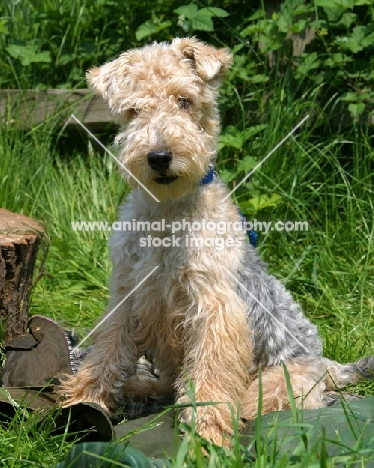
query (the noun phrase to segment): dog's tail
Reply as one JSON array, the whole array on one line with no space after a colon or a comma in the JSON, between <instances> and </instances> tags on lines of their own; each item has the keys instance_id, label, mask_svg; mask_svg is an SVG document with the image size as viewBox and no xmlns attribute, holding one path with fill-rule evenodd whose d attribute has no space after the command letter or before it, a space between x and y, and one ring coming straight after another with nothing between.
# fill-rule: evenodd
<instances>
[{"instance_id":1,"label":"dog's tail","mask_svg":"<svg viewBox=\"0 0 374 468\"><path fill-rule=\"evenodd\" d=\"M297 358L286 364L294 399L297 405L304 408L319 408L332 404L341 397L339 389L347 385L356 383L364 378L374 378L374 356L369 356L354 363L342 364L325 358L319 359ZM256 418L259 405L258 401L259 395L259 390L261 386L262 400L261 408L263 413L267 413L289 408L289 390L283 366L274 366L266 368L251 382L242 403L242 417L249 420Z\"/></svg>"},{"instance_id":2,"label":"dog's tail","mask_svg":"<svg viewBox=\"0 0 374 468\"><path fill-rule=\"evenodd\" d=\"M328 390L336 390L337 388L341 388L347 385L356 383L363 379L374 379L374 356L368 356L353 363L345 364L341 364L335 361L330 360L326 358L323 358L323 363L325 367L327 376L326 381L326 386Z\"/></svg>"}]
</instances>

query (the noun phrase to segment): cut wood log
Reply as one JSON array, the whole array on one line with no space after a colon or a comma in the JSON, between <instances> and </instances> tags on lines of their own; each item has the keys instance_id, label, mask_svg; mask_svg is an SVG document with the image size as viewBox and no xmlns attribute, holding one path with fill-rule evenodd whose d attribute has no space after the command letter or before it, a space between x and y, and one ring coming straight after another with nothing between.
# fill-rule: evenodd
<instances>
[{"instance_id":1,"label":"cut wood log","mask_svg":"<svg viewBox=\"0 0 374 468\"><path fill-rule=\"evenodd\" d=\"M8 340L26 331L28 319L30 295L31 291L34 267L44 231L41 225L34 220L23 215L13 213L5 209L0 209L0 317L4 340Z\"/></svg>"}]
</instances>

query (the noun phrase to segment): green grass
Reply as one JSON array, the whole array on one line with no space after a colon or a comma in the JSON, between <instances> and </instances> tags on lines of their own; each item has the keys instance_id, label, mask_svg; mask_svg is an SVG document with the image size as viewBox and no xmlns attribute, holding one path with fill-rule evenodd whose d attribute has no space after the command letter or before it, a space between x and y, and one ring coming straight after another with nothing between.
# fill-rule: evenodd
<instances>
[{"instance_id":1,"label":"green grass","mask_svg":"<svg viewBox=\"0 0 374 468\"><path fill-rule=\"evenodd\" d=\"M1 133L0 157L2 161L1 172L0 204L10 210L26 214L40 220L46 228L47 237L44 243L44 248L49 248L47 262L43 267L44 275L34 291L32 306L32 313L43 313L68 323L72 326L91 326L94 319L103 309L108 294L107 281L110 269L106 244L107 233L98 231L88 232L73 231L70 222L84 220L115 220L118 206L127 189L117 173L116 165L109 156L96 154L91 157L86 155L73 153L67 158L61 158L51 143L53 133L48 129L27 135L11 131Z\"/></svg>"},{"instance_id":2,"label":"green grass","mask_svg":"<svg viewBox=\"0 0 374 468\"><path fill-rule=\"evenodd\" d=\"M273 155L256 174L245 188L249 194L260 187L263 196L277 193L282 197L275 207L263 209L252 215L259 220L306 220L310 223L308 232L270 232L266 235L260 234L259 250L274 274L285 282L311 319L317 324L325 342L325 352L328 357L342 361L351 361L373 352L373 257L372 188L374 152L367 129L358 127L317 140L315 127L307 126ZM53 129L47 125L27 134L2 128L0 132L1 175L0 180L0 206L31 216L42 221L48 234L49 252L43 269L44 274L32 293L31 313L44 314L83 332L91 327L102 312L108 299L108 279L111 269L106 243L108 233L72 231L71 222L81 220L115 220L118 205L128 190L117 174L116 166L109 156L94 152L89 154L73 152L67 156L60 156L55 145ZM0 428L2 442L0 449L4 466L30 466L37 460L38 466L48 466L54 461L63 459L70 445L63 437L50 436L48 430L36 431L32 415L26 420L21 412L9 426ZM279 457L263 448L263 454L254 462L250 462L250 449L244 449L245 456L239 455L239 437L235 450L229 453L205 444L196 436L189 443L183 442L174 466L182 466L182 459L189 466L242 466L246 464L257 466L287 466L293 463L291 455ZM298 119L290 117L292 109L286 109L278 123L256 138L245 152L259 160L285 136ZM365 395L374 394L374 382L365 382L351 389ZM314 454L306 452L304 466L317 462ZM211 453L209 463L202 455L202 446ZM238 203L246 199L243 190L237 197ZM228 167L222 158L218 169L223 170Z\"/></svg>"},{"instance_id":3,"label":"green grass","mask_svg":"<svg viewBox=\"0 0 374 468\"><path fill-rule=\"evenodd\" d=\"M24 466L30 466L45 467L54 466L56 459L64 459L68 451L74 443L66 441L66 434L58 435L50 434L54 427L54 417L56 412L48 412L41 423L39 414L28 411L27 408L20 406L17 410L15 415L8 425L3 423L0 426L0 466L10 468Z\"/></svg>"}]
</instances>

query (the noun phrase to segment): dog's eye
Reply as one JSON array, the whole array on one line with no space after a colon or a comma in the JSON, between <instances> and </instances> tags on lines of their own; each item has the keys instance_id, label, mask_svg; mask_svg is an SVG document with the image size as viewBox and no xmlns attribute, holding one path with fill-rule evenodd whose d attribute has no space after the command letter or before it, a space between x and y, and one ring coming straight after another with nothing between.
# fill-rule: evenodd
<instances>
[{"instance_id":1,"label":"dog's eye","mask_svg":"<svg viewBox=\"0 0 374 468\"><path fill-rule=\"evenodd\" d=\"M137 116L140 112L140 109L138 108L129 108L126 112L126 114L127 120L131 120Z\"/></svg>"},{"instance_id":2,"label":"dog's eye","mask_svg":"<svg viewBox=\"0 0 374 468\"><path fill-rule=\"evenodd\" d=\"M189 98L183 97L178 97L178 104L181 109L183 109L188 110L192 104L192 102Z\"/></svg>"}]
</instances>

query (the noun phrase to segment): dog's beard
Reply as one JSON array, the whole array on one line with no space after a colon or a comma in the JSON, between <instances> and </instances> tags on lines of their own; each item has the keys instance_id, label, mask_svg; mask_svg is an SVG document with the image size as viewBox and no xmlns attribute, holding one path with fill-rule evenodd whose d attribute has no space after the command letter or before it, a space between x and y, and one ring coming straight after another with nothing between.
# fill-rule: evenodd
<instances>
[{"instance_id":1,"label":"dog's beard","mask_svg":"<svg viewBox=\"0 0 374 468\"><path fill-rule=\"evenodd\" d=\"M142 178L136 178L142 183L140 184L132 177L126 173L124 175L129 184L132 188L136 188L143 191L147 198L154 199L155 196L160 202L164 202L180 198L194 191L199 184L200 178L193 179L189 176L180 175L178 176L167 176L161 177L156 174L152 177Z\"/></svg>"},{"instance_id":2,"label":"dog's beard","mask_svg":"<svg viewBox=\"0 0 374 468\"><path fill-rule=\"evenodd\" d=\"M180 198L194 191L206 173L209 167L209 157L189 159L186 157L173 155L173 159L169 168L160 173L151 169L148 164L146 155L129 157L124 148L123 153L126 157L119 158L123 161L124 167L119 168L121 173L132 188L138 188L146 193L147 189L160 201L165 201ZM201 162L207 161L206 168ZM127 171L123 168L126 167ZM152 199L152 196L148 194Z\"/></svg>"}]
</instances>

